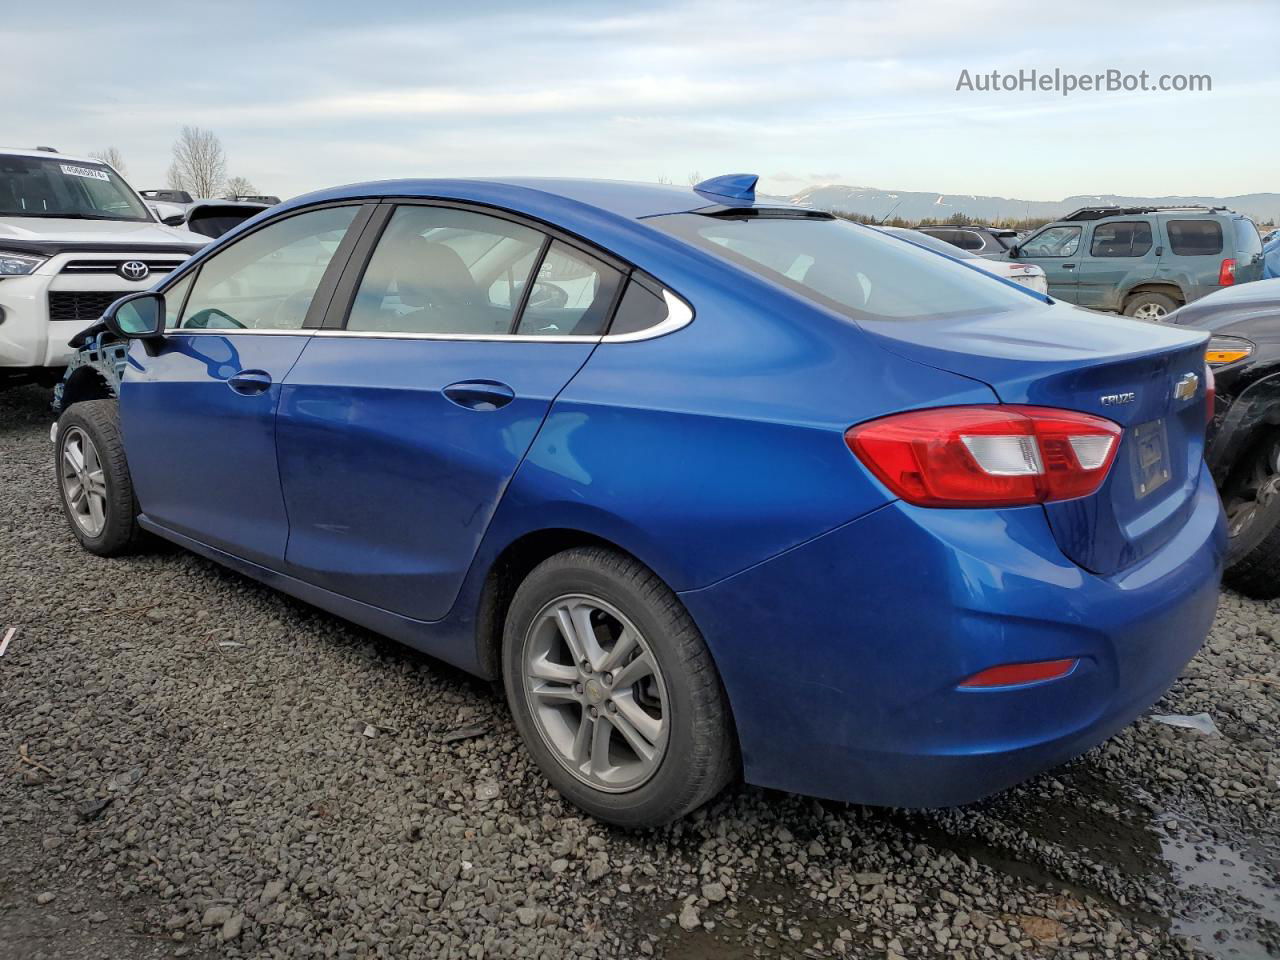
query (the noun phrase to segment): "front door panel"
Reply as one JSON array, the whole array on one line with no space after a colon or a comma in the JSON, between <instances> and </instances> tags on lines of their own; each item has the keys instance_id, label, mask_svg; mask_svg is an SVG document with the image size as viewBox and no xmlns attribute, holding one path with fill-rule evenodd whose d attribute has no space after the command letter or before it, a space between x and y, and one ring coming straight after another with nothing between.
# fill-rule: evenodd
<instances>
[{"instance_id":1,"label":"front door panel","mask_svg":"<svg viewBox=\"0 0 1280 960\"><path fill-rule=\"evenodd\" d=\"M309 334L197 333L170 332L150 356L140 343L133 344L120 396L122 426L128 447L130 470L143 513L152 521L249 560L278 567L289 531L277 471L274 416L284 378L306 345Z\"/></svg>"},{"instance_id":2,"label":"front door panel","mask_svg":"<svg viewBox=\"0 0 1280 960\"><path fill-rule=\"evenodd\" d=\"M436 620L448 613L501 495L540 427L553 399L587 360L594 342L484 341L320 336L309 343L284 384L277 423L281 479L292 525L285 564L294 575L348 597L418 620Z\"/></svg>"}]
</instances>

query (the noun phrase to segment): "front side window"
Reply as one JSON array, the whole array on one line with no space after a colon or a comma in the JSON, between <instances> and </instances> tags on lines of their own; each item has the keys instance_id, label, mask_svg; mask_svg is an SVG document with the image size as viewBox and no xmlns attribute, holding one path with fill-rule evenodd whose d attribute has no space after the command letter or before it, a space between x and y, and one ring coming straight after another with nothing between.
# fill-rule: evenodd
<instances>
[{"instance_id":1,"label":"front side window","mask_svg":"<svg viewBox=\"0 0 1280 960\"><path fill-rule=\"evenodd\" d=\"M1167 225L1171 249L1174 254L1190 256L1218 255L1222 252L1223 242L1223 234L1220 224L1213 220L1168 220Z\"/></svg>"},{"instance_id":2,"label":"front side window","mask_svg":"<svg viewBox=\"0 0 1280 960\"><path fill-rule=\"evenodd\" d=\"M546 237L537 230L497 217L454 208L408 205L397 208L380 238L361 281L346 325L348 330L393 333L486 335L508 335ZM538 293L539 283L535 283L530 299Z\"/></svg>"},{"instance_id":3,"label":"front side window","mask_svg":"<svg viewBox=\"0 0 1280 960\"><path fill-rule=\"evenodd\" d=\"M144 204L110 167L99 163L75 162L53 156L49 158L8 155L0 157L0 216L153 222L153 218Z\"/></svg>"},{"instance_id":4,"label":"front side window","mask_svg":"<svg viewBox=\"0 0 1280 960\"><path fill-rule=\"evenodd\" d=\"M1058 226L1048 228L1037 234L1020 246L1019 257L1067 258L1074 255L1078 250L1082 232L1080 226Z\"/></svg>"},{"instance_id":5,"label":"front side window","mask_svg":"<svg viewBox=\"0 0 1280 960\"><path fill-rule=\"evenodd\" d=\"M620 273L597 259L555 240L550 246L538 269L516 332L521 335L540 336L596 336L604 332L617 289L622 278Z\"/></svg>"},{"instance_id":6,"label":"front side window","mask_svg":"<svg viewBox=\"0 0 1280 960\"><path fill-rule=\"evenodd\" d=\"M1150 224L1144 221L1099 224L1095 226L1089 254L1094 257L1110 258L1117 257L1143 257L1150 251L1152 244L1152 233Z\"/></svg>"},{"instance_id":7,"label":"front side window","mask_svg":"<svg viewBox=\"0 0 1280 960\"><path fill-rule=\"evenodd\" d=\"M831 218L757 215L722 217L676 213L646 221L728 261L856 319L910 319L1008 311L1029 307L1028 297L961 264L952 263L930 252L870 228Z\"/></svg>"},{"instance_id":8,"label":"front side window","mask_svg":"<svg viewBox=\"0 0 1280 960\"><path fill-rule=\"evenodd\" d=\"M301 329L316 290L357 211L357 205L321 209L288 217L257 230L210 256L201 266L178 325L179 329Z\"/></svg>"},{"instance_id":9,"label":"front side window","mask_svg":"<svg viewBox=\"0 0 1280 960\"><path fill-rule=\"evenodd\" d=\"M165 305L165 328L170 329L177 328L184 303L192 284L195 273L191 272L164 291Z\"/></svg>"}]
</instances>

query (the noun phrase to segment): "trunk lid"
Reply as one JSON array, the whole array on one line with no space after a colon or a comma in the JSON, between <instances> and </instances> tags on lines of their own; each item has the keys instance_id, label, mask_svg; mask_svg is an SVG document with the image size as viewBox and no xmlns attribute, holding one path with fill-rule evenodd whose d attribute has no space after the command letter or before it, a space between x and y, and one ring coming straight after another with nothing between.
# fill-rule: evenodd
<instances>
[{"instance_id":1,"label":"trunk lid","mask_svg":"<svg viewBox=\"0 0 1280 960\"><path fill-rule=\"evenodd\" d=\"M888 349L908 358L986 382L1003 402L1069 409L1106 417L1125 428L1116 459L1103 486L1093 495L1043 506L1059 547L1070 559L1091 572L1107 576L1144 559L1172 538L1191 513L1204 450L1206 396L1204 345L1208 336L1197 331L1095 313L1062 304L967 318L859 322Z\"/></svg>"}]
</instances>

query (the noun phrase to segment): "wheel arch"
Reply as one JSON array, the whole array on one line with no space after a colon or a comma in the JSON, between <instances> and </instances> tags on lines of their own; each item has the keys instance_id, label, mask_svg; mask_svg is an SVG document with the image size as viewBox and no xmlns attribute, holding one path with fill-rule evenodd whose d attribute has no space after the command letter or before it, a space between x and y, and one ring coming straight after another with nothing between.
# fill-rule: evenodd
<instances>
[{"instance_id":1,"label":"wheel arch","mask_svg":"<svg viewBox=\"0 0 1280 960\"><path fill-rule=\"evenodd\" d=\"M63 381L58 398L58 414L64 412L75 404L90 400L117 399L106 378L92 366L86 365L76 369Z\"/></svg>"},{"instance_id":2,"label":"wheel arch","mask_svg":"<svg viewBox=\"0 0 1280 960\"><path fill-rule=\"evenodd\" d=\"M1121 299L1122 307L1126 307L1132 298L1143 293L1154 293L1166 295L1176 300L1182 305L1188 301L1182 289L1177 283L1165 280L1155 281L1148 280L1137 283L1129 289L1125 291Z\"/></svg>"},{"instance_id":3,"label":"wheel arch","mask_svg":"<svg viewBox=\"0 0 1280 960\"><path fill-rule=\"evenodd\" d=\"M579 547L601 547L612 550L637 561L652 569L644 560L614 541L587 530L568 527L549 527L529 531L508 542L485 567L478 594L475 622L475 659L482 675L491 681L501 676L501 646L507 611L518 587L534 568L556 554Z\"/></svg>"}]
</instances>

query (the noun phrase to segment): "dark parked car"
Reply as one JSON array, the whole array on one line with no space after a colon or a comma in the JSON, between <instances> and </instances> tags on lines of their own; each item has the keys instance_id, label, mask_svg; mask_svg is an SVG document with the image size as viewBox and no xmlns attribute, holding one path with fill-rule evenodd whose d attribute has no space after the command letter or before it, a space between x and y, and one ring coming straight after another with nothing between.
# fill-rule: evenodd
<instances>
[{"instance_id":1,"label":"dark parked car","mask_svg":"<svg viewBox=\"0 0 1280 960\"><path fill-rule=\"evenodd\" d=\"M54 436L56 477L69 527L90 552L117 554L145 530L475 673L503 679L516 726L530 752L562 795L603 820L634 826L660 824L699 806L739 773L756 785L865 803L928 807L974 801L1085 751L1143 714L1199 649L1216 610L1224 535L1221 505L1203 462L1207 399L1203 334L1166 325L1123 323L1046 300L919 246L824 213L756 200L754 176L736 175L684 187L571 180L406 180L353 185L293 199L217 241L151 290L115 302L104 319L128 358L103 353L71 374ZM116 401L93 372L122 359Z\"/></svg>"},{"instance_id":2,"label":"dark parked car","mask_svg":"<svg viewBox=\"0 0 1280 960\"><path fill-rule=\"evenodd\" d=\"M1016 242L1017 234L1014 230L994 227L965 225L967 226L930 226L915 228L922 232L984 258L995 259L1004 257L1009 249Z\"/></svg>"},{"instance_id":3,"label":"dark parked car","mask_svg":"<svg viewBox=\"0 0 1280 960\"><path fill-rule=\"evenodd\" d=\"M1135 207L1103 206L1080 208L1058 222L1047 225L1009 250L1009 259L1039 265L1047 275L1050 296L1096 310L1117 311L1140 319L1159 320L1183 305L1224 287L1261 279L1263 266L1262 243L1254 223L1244 216L1222 208L1194 207Z\"/></svg>"},{"instance_id":4,"label":"dark parked car","mask_svg":"<svg viewBox=\"0 0 1280 960\"><path fill-rule=\"evenodd\" d=\"M1280 278L1222 290L1172 313L1167 322L1210 333L1206 358L1216 376L1217 397L1206 457L1222 496L1228 517L1227 582L1238 590L1263 599L1280 595Z\"/></svg>"}]
</instances>

